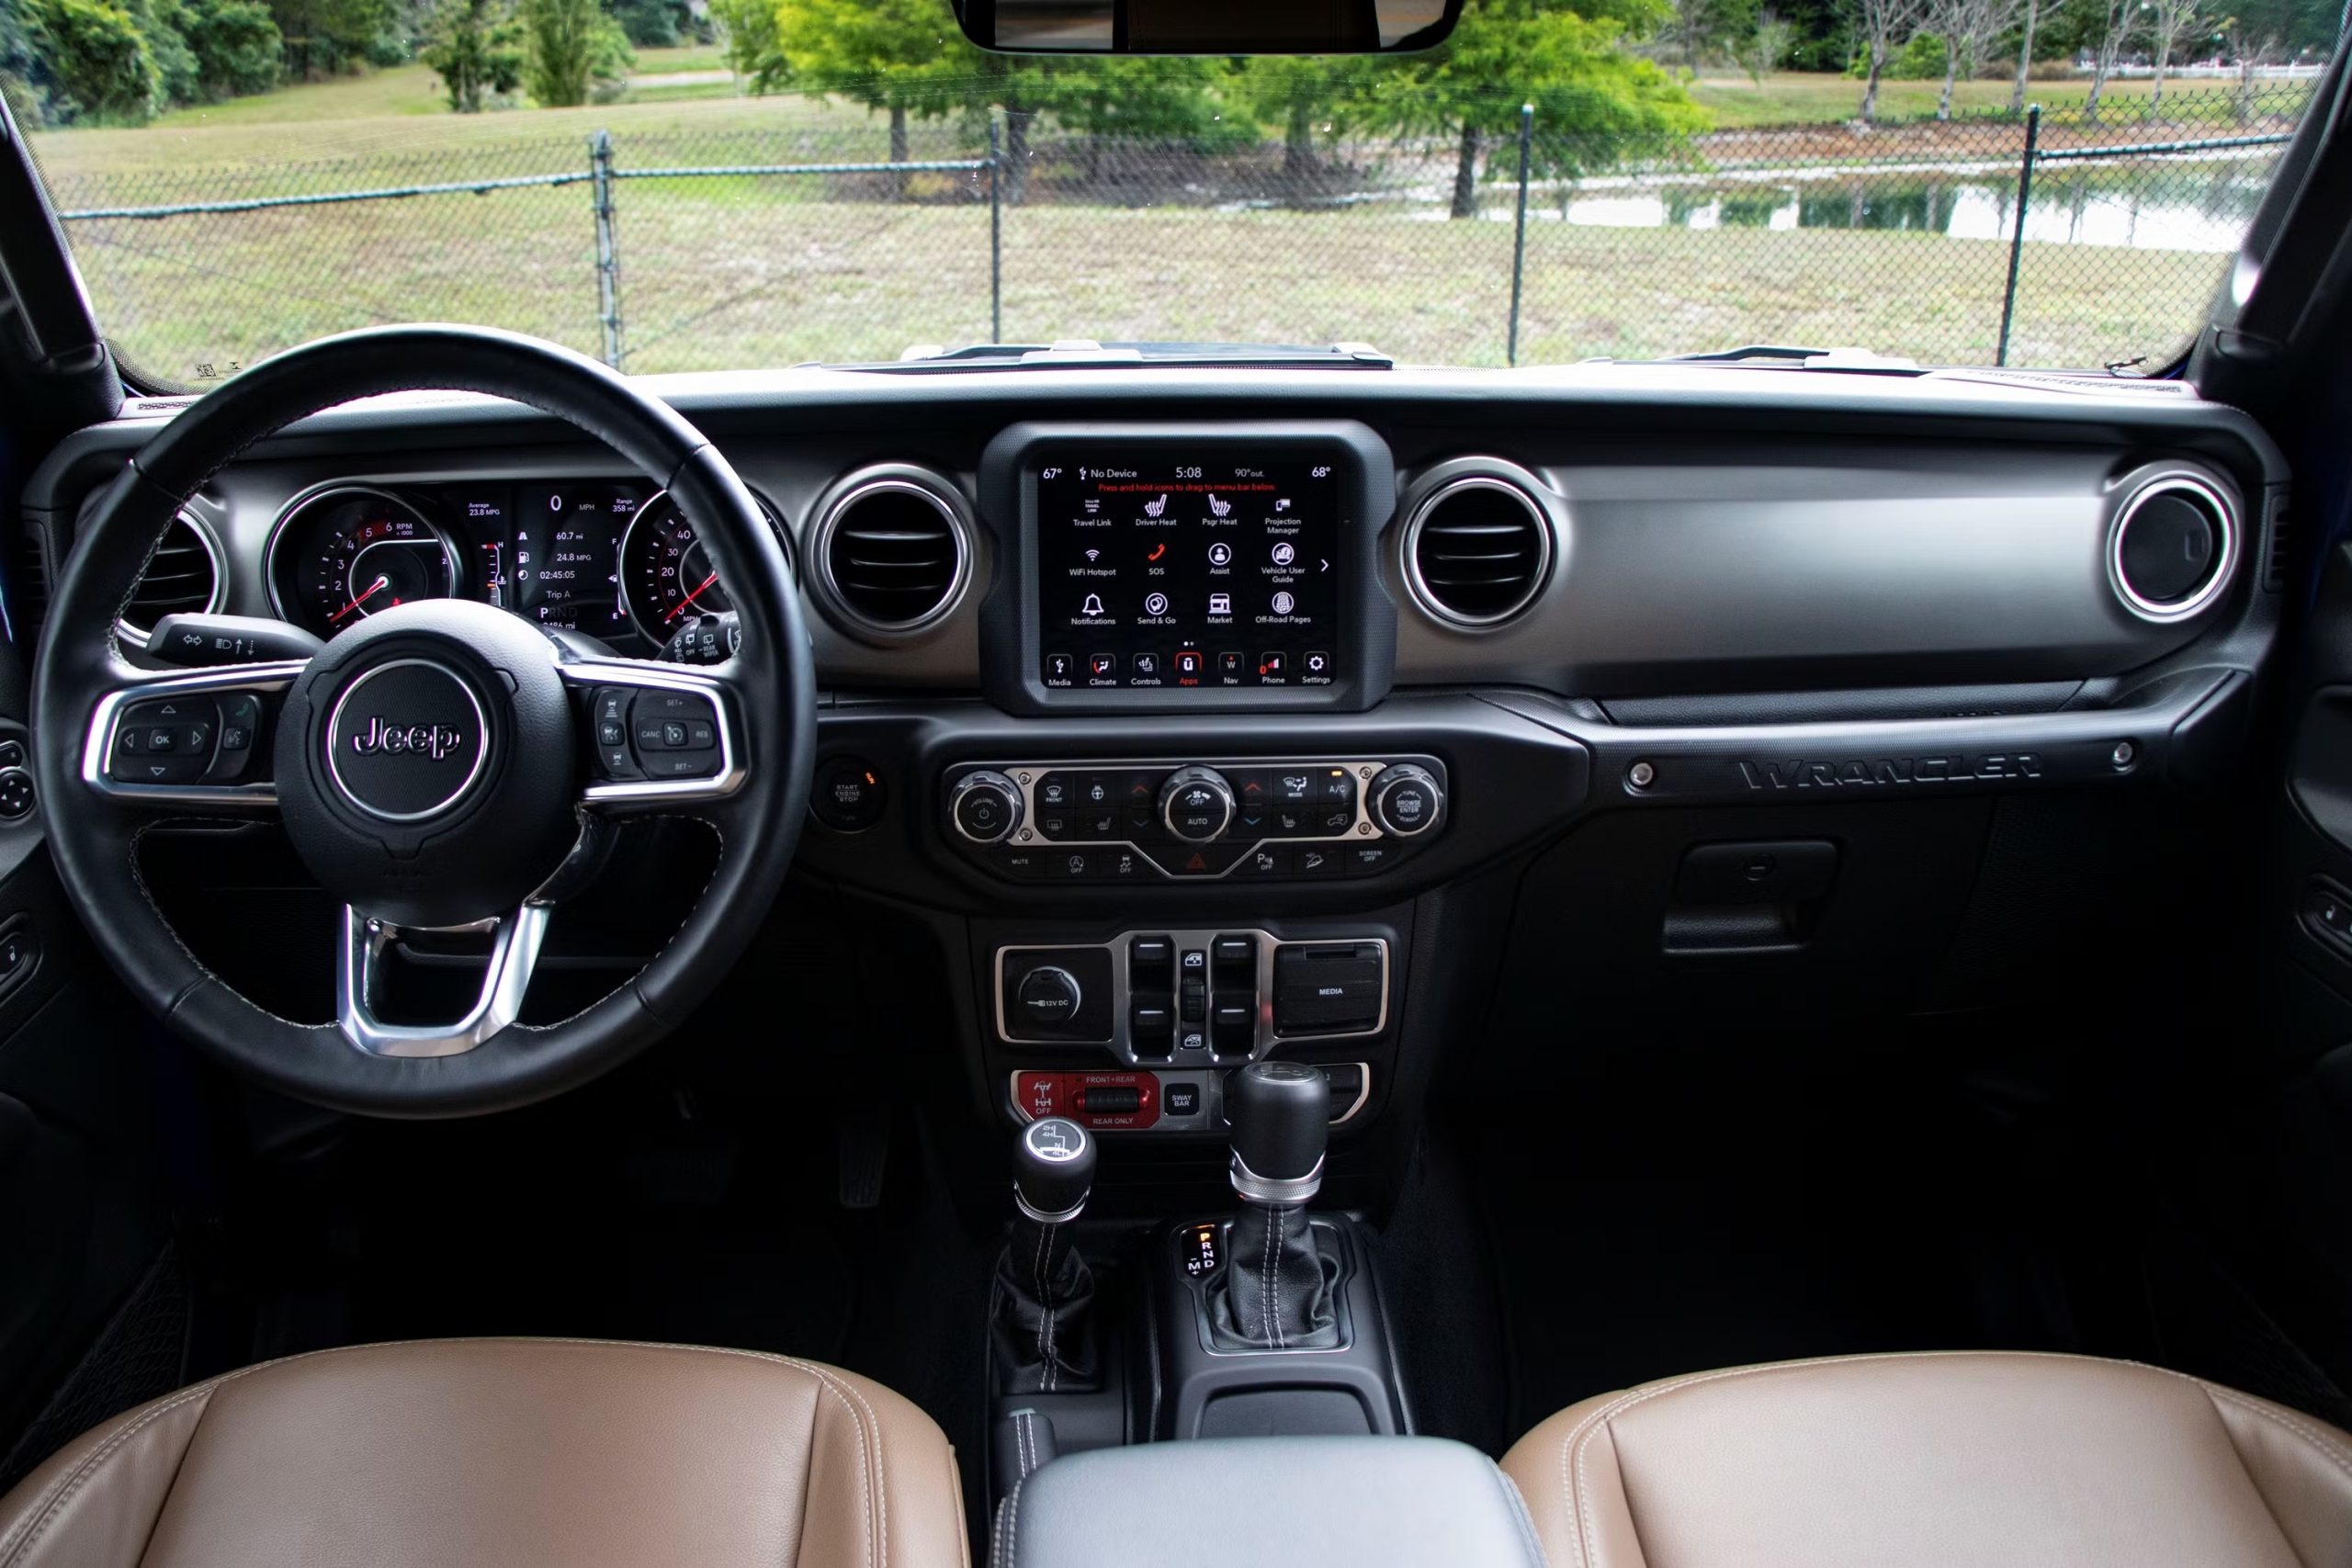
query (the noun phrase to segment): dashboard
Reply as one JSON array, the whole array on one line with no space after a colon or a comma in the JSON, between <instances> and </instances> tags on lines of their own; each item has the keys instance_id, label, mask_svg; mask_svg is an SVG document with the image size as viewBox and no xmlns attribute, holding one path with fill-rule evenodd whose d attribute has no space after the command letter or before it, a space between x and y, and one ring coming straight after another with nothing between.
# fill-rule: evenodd
<instances>
[{"instance_id":1,"label":"dashboard","mask_svg":"<svg viewBox=\"0 0 2352 1568\"><path fill-rule=\"evenodd\" d=\"M972 1100L1001 1120L1060 1111L1105 1132L1215 1136L1218 1073L1272 1050L1326 1067L1350 1127L1372 1126L1460 1035L1463 1007L1510 1038L1572 1051L1577 1030L1745 1017L1770 993L1901 1010L1941 998L1939 961L1971 919L1977 973L2028 972L2030 929L1982 899L2113 882L2163 861L2119 840L2117 863L2044 887L2051 862L2003 863L2011 843L2084 842L2231 767L2277 625L2288 489L2284 460L2250 420L2170 384L1969 372L1896 377L1701 367L1590 366L1524 373L1131 368L913 373L807 370L651 381L729 455L781 533L808 605L821 688L812 811L798 863L826 895L914 921L940 960ZM457 595L637 658L723 657L729 592L660 489L535 412L480 398L411 394L333 410L253 448L190 502L173 569L133 605L275 616L330 637L386 604ZM31 617L91 496L176 403L161 399L66 443L27 486L10 608ZM915 1005L895 972L861 993Z\"/></svg>"},{"instance_id":2,"label":"dashboard","mask_svg":"<svg viewBox=\"0 0 2352 1568\"><path fill-rule=\"evenodd\" d=\"M689 520L668 495L641 483L542 480L382 485L334 480L294 497L272 522L262 562L270 607L277 616L326 638L390 606L427 599L465 597L503 608L537 624L588 634L626 653L662 649L690 615L726 613L729 604Z\"/></svg>"}]
</instances>

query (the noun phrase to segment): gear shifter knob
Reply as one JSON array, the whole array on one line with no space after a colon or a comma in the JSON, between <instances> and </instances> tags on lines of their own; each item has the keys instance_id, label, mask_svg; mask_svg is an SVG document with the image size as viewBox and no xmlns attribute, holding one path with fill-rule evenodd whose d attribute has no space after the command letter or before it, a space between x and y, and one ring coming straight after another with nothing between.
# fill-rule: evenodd
<instances>
[{"instance_id":1,"label":"gear shifter knob","mask_svg":"<svg viewBox=\"0 0 2352 1568\"><path fill-rule=\"evenodd\" d=\"M1272 1060L1254 1063L1235 1072L1224 1087L1226 1113L1231 1124L1231 1180L1237 1193L1249 1202L1299 1205L1312 1199L1319 1188L1329 1116L1329 1084L1321 1069L1306 1064Z\"/></svg>"},{"instance_id":2,"label":"gear shifter knob","mask_svg":"<svg viewBox=\"0 0 2352 1568\"><path fill-rule=\"evenodd\" d=\"M1016 1145L1014 1183L1016 1202L1028 1217L1042 1224L1058 1224L1076 1219L1089 1197L1097 1162L1097 1145L1084 1127L1070 1120L1056 1117L1036 1121L1024 1127Z\"/></svg>"}]
</instances>

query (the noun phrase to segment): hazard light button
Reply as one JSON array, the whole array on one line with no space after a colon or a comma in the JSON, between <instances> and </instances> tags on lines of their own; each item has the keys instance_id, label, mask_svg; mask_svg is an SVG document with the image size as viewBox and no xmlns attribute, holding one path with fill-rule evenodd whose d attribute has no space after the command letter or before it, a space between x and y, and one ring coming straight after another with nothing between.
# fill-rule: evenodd
<instances>
[{"instance_id":1,"label":"hazard light button","mask_svg":"<svg viewBox=\"0 0 2352 1568\"><path fill-rule=\"evenodd\" d=\"M1212 842L1204 844L1154 844L1147 850L1152 860L1172 877L1216 877L1227 873L1248 851L1250 846L1228 842Z\"/></svg>"}]
</instances>

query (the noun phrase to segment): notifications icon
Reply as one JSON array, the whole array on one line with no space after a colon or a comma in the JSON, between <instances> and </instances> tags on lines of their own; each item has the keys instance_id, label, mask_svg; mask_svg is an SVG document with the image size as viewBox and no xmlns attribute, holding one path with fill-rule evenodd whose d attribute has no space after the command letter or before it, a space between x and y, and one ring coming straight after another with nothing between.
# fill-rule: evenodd
<instances>
[{"instance_id":1,"label":"notifications icon","mask_svg":"<svg viewBox=\"0 0 2352 1568\"><path fill-rule=\"evenodd\" d=\"M1105 613L1099 595L1091 593L1085 596L1080 615L1087 616L1101 616Z\"/></svg>"}]
</instances>

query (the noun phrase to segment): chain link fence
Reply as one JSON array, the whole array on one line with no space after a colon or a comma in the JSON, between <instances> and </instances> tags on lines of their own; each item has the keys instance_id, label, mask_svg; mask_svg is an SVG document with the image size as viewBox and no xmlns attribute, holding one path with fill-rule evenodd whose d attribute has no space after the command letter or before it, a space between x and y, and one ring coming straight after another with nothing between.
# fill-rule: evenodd
<instances>
[{"instance_id":1,"label":"chain link fence","mask_svg":"<svg viewBox=\"0 0 2352 1568\"><path fill-rule=\"evenodd\" d=\"M161 380L198 383L313 335L379 322L457 319L547 335L639 372L897 357L910 344L1052 339L1367 342L1408 360L1481 365L1654 355L1755 343L1864 346L1931 363L2089 366L2165 358L2180 347L2221 280L2311 89L2295 82L2144 94L2024 116L1713 132L1657 157L1524 120L1518 136L1213 146L1071 136L991 118L913 126L895 157L886 129L808 128L746 100L723 126L458 139L430 150L395 145L294 161L111 168L86 155L46 160L51 189L103 317L130 360Z\"/></svg>"}]
</instances>

